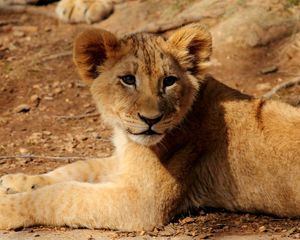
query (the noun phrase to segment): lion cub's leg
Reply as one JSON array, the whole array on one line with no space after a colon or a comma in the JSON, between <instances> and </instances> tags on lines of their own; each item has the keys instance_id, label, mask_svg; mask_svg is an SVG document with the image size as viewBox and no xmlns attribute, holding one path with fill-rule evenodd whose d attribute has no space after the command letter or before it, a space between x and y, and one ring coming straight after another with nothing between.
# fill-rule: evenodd
<instances>
[{"instance_id":1,"label":"lion cub's leg","mask_svg":"<svg viewBox=\"0 0 300 240\"><path fill-rule=\"evenodd\" d=\"M116 160L113 156L109 158L97 159L93 160L79 161L56 169L50 172L45 174L35 175L28 175L20 173L14 174L9 174L4 176L0 178L0 194L6 194L31 191L44 186L49 185L56 183L70 181L93 182L99 182L105 180L111 172L113 172L115 166Z\"/></svg>"},{"instance_id":2,"label":"lion cub's leg","mask_svg":"<svg viewBox=\"0 0 300 240\"><path fill-rule=\"evenodd\" d=\"M44 224L48 225L77 227L100 228L104 228L132 230L152 229L156 224L162 224L156 217L159 212L148 202L143 200L142 193L131 187L123 184L105 183L99 183L95 184L78 182L64 182L44 187L32 192L19 193L0 196L0 229L8 229Z\"/></svg>"}]
</instances>

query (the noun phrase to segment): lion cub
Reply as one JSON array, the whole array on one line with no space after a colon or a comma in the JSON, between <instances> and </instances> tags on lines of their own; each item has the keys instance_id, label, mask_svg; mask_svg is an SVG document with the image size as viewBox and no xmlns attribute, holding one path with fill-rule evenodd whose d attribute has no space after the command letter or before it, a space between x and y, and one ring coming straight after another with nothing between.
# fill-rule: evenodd
<instances>
[{"instance_id":1,"label":"lion cub","mask_svg":"<svg viewBox=\"0 0 300 240\"><path fill-rule=\"evenodd\" d=\"M32 176L20 174L3 176L1 180L2 192L0 199L0 229L8 229L39 224L79 227L131 230L151 229L155 226L165 224L176 214L190 208L208 206L236 211L262 212L282 216L300 216L300 110L279 102L256 99L229 88L211 77L203 75L211 54L211 37L208 31L197 23L179 29L167 39L153 35L141 33L132 35L119 39L111 33L103 30L89 30L83 33L76 39L74 47L74 61L83 80L90 84L92 94L104 121L114 128L113 140L115 147L115 152L111 158L77 162L45 174Z\"/></svg>"}]
</instances>

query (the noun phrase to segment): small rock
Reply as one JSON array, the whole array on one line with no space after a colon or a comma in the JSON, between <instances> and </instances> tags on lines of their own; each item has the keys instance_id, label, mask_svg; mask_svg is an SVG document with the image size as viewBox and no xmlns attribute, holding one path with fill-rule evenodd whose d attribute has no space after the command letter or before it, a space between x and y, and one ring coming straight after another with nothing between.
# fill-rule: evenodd
<instances>
[{"instance_id":1,"label":"small rock","mask_svg":"<svg viewBox=\"0 0 300 240\"><path fill-rule=\"evenodd\" d=\"M101 139L101 136L96 132L92 132L91 134L93 138L97 139Z\"/></svg>"},{"instance_id":2,"label":"small rock","mask_svg":"<svg viewBox=\"0 0 300 240\"><path fill-rule=\"evenodd\" d=\"M19 151L21 154L27 154L30 152L25 148L20 148Z\"/></svg>"},{"instance_id":3,"label":"small rock","mask_svg":"<svg viewBox=\"0 0 300 240\"><path fill-rule=\"evenodd\" d=\"M17 48L17 46L12 43L10 43L8 47L9 50L12 51L16 50Z\"/></svg>"},{"instance_id":4,"label":"small rock","mask_svg":"<svg viewBox=\"0 0 300 240\"><path fill-rule=\"evenodd\" d=\"M83 135L77 135L76 138L82 141L85 141L89 138L87 136Z\"/></svg>"},{"instance_id":5,"label":"small rock","mask_svg":"<svg viewBox=\"0 0 300 240\"><path fill-rule=\"evenodd\" d=\"M53 100L53 97L47 96L46 97L45 95L44 100L51 101Z\"/></svg>"},{"instance_id":6,"label":"small rock","mask_svg":"<svg viewBox=\"0 0 300 240\"><path fill-rule=\"evenodd\" d=\"M87 128L86 131L87 132L94 132L96 130L94 128L90 127L91 128Z\"/></svg>"},{"instance_id":7,"label":"small rock","mask_svg":"<svg viewBox=\"0 0 300 240\"><path fill-rule=\"evenodd\" d=\"M137 235L133 232L129 232L128 235L129 238L135 238L136 236Z\"/></svg>"},{"instance_id":8,"label":"small rock","mask_svg":"<svg viewBox=\"0 0 300 240\"><path fill-rule=\"evenodd\" d=\"M13 110L17 113L22 113L20 112L26 113L24 112L29 112L31 108L29 105L25 104L22 104L18 106Z\"/></svg>"},{"instance_id":9,"label":"small rock","mask_svg":"<svg viewBox=\"0 0 300 240\"><path fill-rule=\"evenodd\" d=\"M10 62L16 60L16 57L15 56L11 56L7 58L7 61Z\"/></svg>"},{"instance_id":10,"label":"small rock","mask_svg":"<svg viewBox=\"0 0 300 240\"><path fill-rule=\"evenodd\" d=\"M269 83L260 83L262 84L258 84L257 83L256 88L258 91L264 91L272 89L271 88L271 84Z\"/></svg>"},{"instance_id":11,"label":"small rock","mask_svg":"<svg viewBox=\"0 0 300 240\"><path fill-rule=\"evenodd\" d=\"M14 31L13 34L14 37L24 37L25 35L25 33L21 31Z\"/></svg>"},{"instance_id":12,"label":"small rock","mask_svg":"<svg viewBox=\"0 0 300 240\"><path fill-rule=\"evenodd\" d=\"M48 26L47 27L46 26L44 30L46 31L44 32L51 32L52 30L52 28Z\"/></svg>"},{"instance_id":13,"label":"small rock","mask_svg":"<svg viewBox=\"0 0 300 240\"><path fill-rule=\"evenodd\" d=\"M294 227L292 228L286 232L286 235L289 236L296 232L297 228L296 230L296 227Z\"/></svg>"},{"instance_id":14,"label":"small rock","mask_svg":"<svg viewBox=\"0 0 300 240\"><path fill-rule=\"evenodd\" d=\"M79 82L77 83L76 84L77 89L78 88L83 88L87 86L83 83Z\"/></svg>"},{"instance_id":15,"label":"small rock","mask_svg":"<svg viewBox=\"0 0 300 240\"><path fill-rule=\"evenodd\" d=\"M260 226L262 227L258 227L260 228L258 229L260 233L268 231L267 230L265 226Z\"/></svg>"},{"instance_id":16,"label":"small rock","mask_svg":"<svg viewBox=\"0 0 300 240\"><path fill-rule=\"evenodd\" d=\"M42 133L47 136L51 136L53 134L49 131L43 131Z\"/></svg>"},{"instance_id":17,"label":"small rock","mask_svg":"<svg viewBox=\"0 0 300 240\"><path fill-rule=\"evenodd\" d=\"M179 222L182 224L182 225L188 223L194 222L195 220L196 219L189 217L187 217L183 219Z\"/></svg>"},{"instance_id":18,"label":"small rock","mask_svg":"<svg viewBox=\"0 0 300 240\"><path fill-rule=\"evenodd\" d=\"M40 138L42 138L42 134L38 132L34 132L36 133L32 133L27 139L27 142L31 144L36 144L40 143L42 139Z\"/></svg>"},{"instance_id":19,"label":"small rock","mask_svg":"<svg viewBox=\"0 0 300 240\"><path fill-rule=\"evenodd\" d=\"M41 100L39 96L35 94L36 95L32 95L30 98L31 103L33 103L35 107L38 107L40 103L40 99Z\"/></svg>"},{"instance_id":20,"label":"small rock","mask_svg":"<svg viewBox=\"0 0 300 240\"><path fill-rule=\"evenodd\" d=\"M88 108L92 106L90 103L85 104L83 106L84 108Z\"/></svg>"},{"instance_id":21,"label":"small rock","mask_svg":"<svg viewBox=\"0 0 300 240\"><path fill-rule=\"evenodd\" d=\"M34 94L36 95L32 95L30 98L31 103L32 102L36 102L40 100L38 99L40 99L38 95Z\"/></svg>"},{"instance_id":22,"label":"small rock","mask_svg":"<svg viewBox=\"0 0 300 240\"><path fill-rule=\"evenodd\" d=\"M55 81L54 83L53 81L52 87L55 88L59 86L60 84L60 82L59 81Z\"/></svg>"},{"instance_id":23,"label":"small rock","mask_svg":"<svg viewBox=\"0 0 300 240\"><path fill-rule=\"evenodd\" d=\"M57 88L54 89L54 93L57 94L59 94L63 92L62 88L57 87Z\"/></svg>"},{"instance_id":24,"label":"small rock","mask_svg":"<svg viewBox=\"0 0 300 240\"><path fill-rule=\"evenodd\" d=\"M27 36L23 39L29 42L33 39L29 36Z\"/></svg>"},{"instance_id":25,"label":"small rock","mask_svg":"<svg viewBox=\"0 0 300 240\"><path fill-rule=\"evenodd\" d=\"M39 89L42 87L38 84L34 84L32 87L32 88Z\"/></svg>"},{"instance_id":26,"label":"small rock","mask_svg":"<svg viewBox=\"0 0 300 240\"><path fill-rule=\"evenodd\" d=\"M8 119L4 118L5 117L0 117L0 125L5 125L9 122Z\"/></svg>"},{"instance_id":27,"label":"small rock","mask_svg":"<svg viewBox=\"0 0 300 240\"><path fill-rule=\"evenodd\" d=\"M262 74L266 74L273 73L278 71L278 67L276 66L268 66L270 67L266 67L260 70L261 75Z\"/></svg>"}]
</instances>

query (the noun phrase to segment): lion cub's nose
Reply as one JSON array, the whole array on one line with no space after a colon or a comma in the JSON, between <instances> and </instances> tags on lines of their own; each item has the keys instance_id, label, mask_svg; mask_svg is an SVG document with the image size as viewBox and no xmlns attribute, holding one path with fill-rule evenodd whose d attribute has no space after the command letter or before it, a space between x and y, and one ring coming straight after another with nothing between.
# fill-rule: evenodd
<instances>
[{"instance_id":1,"label":"lion cub's nose","mask_svg":"<svg viewBox=\"0 0 300 240\"><path fill-rule=\"evenodd\" d=\"M151 126L157 123L162 119L163 115L163 114L158 117L152 118L147 117L142 115L139 113L138 114L139 118L143 121L150 126Z\"/></svg>"}]
</instances>

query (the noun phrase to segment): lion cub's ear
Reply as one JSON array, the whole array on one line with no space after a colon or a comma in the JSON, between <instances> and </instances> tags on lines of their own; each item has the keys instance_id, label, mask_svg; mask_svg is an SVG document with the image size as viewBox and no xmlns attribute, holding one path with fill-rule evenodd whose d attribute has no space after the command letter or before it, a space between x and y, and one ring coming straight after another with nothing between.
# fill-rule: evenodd
<instances>
[{"instance_id":1,"label":"lion cub's ear","mask_svg":"<svg viewBox=\"0 0 300 240\"><path fill-rule=\"evenodd\" d=\"M212 51L212 40L211 35L205 27L200 24L192 24L181 28L171 35L168 40L170 50L175 57L184 68L189 71L194 75L203 74L203 70L208 66L209 59L211 55Z\"/></svg>"},{"instance_id":2,"label":"lion cub's ear","mask_svg":"<svg viewBox=\"0 0 300 240\"><path fill-rule=\"evenodd\" d=\"M75 40L73 51L73 59L78 69L79 73L81 77L86 83L91 84L93 80L97 78L99 74L99 68L107 59L111 52L116 51L115 49L118 45L118 41L115 35L107 31L98 29L91 29L85 31L78 36Z\"/></svg>"}]
</instances>

